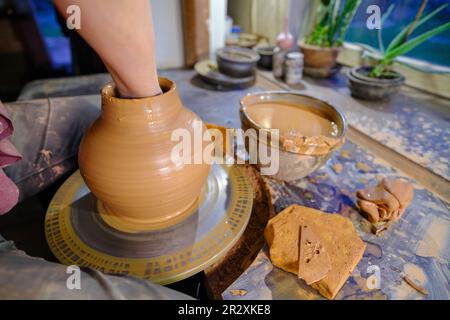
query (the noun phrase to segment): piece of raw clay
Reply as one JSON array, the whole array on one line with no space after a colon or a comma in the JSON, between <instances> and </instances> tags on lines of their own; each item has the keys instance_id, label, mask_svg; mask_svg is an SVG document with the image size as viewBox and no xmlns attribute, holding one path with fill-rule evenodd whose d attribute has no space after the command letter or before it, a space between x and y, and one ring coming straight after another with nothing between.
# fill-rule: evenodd
<instances>
[{"instance_id":1,"label":"piece of raw clay","mask_svg":"<svg viewBox=\"0 0 450 320\"><path fill-rule=\"evenodd\" d=\"M411 184L399 179L383 179L377 186L364 189L357 191L357 201L358 205L371 223L376 223L394 221L399 219L413 199L414 190Z\"/></svg>"},{"instance_id":2,"label":"piece of raw clay","mask_svg":"<svg viewBox=\"0 0 450 320\"><path fill-rule=\"evenodd\" d=\"M399 201L400 205L400 211L403 212L409 205L413 199L414 193L413 186L409 183L399 179L383 179L382 183L385 189L389 192Z\"/></svg>"},{"instance_id":3,"label":"piece of raw clay","mask_svg":"<svg viewBox=\"0 0 450 320\"><path fill-rule=\"evenodd\" d=\"M347 280L361 259L365 249L366 245L358 236L351 220L338 214L325 213L314 209L297 205L292 205L287 208L269 220L264 233L265 238L268 244L271 262L276 266L286 271L293 273L298 276L299 270L299 238L300 226L306 225L312 228L313 232L320 240L320 242L327 252L329 257L330 269L324 278L311 284L311 287L317 290L320 294L329 299L333 299Z\"/></svg>"},{"instance_id":4,"label":"piece of raw clay","mask_svg":"<svg viewBox=\"0 0 450 320\"><path fill-rule=\"evenodd\" d=\"M329 256L317 235L313 232L312 228L306 225L300 226L299 253L299 264L298 277L303 280L309 285L323 279L327 275L331 268Z\"/></svg>"}]
</instances>

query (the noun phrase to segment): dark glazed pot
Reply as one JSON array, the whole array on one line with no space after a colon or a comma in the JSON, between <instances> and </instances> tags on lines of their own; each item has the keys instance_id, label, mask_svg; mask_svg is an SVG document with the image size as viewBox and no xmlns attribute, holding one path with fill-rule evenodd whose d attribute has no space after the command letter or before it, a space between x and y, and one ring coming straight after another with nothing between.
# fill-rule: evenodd
<instances>
[{"instance_id":1,"label":"dark glazed pot","mask_svg":"<svg viewBox=\"0 0 450 320\"><path fill-rule=\"evenodd\" d=\"M256 50L260 57L257 64L259 68L265 69L268 70L272 70L273 60L273 58L274 54L280 50L280 48L276 46L272 46L268 45L270 46L265 46L257 47Z\"/></svg>"},{"instance_id":2,"label":"dark glazed pot","mask_svg":"<svg viewBox=\"0 0 450 320\"><path fill-rule=\"evenodd\" d=\"M389 78L373 78L368 76L373 67L356 67L347 72L348 83L352 96L366 100L386 100L392 95L398 93L405 80L404 76L397 72L393 71L391 72L395 75Z\"/></svg>"},{"instance_id":3,"label":"dark glazed pot","mask_svg":"<svg viewBox=\"0 0 450 320\"><path fill-rule=\"evenodd\" d=\"M257 62L260 58L259 54L250 49L243 48L237 47L227 47L219 49L216 51L218 67L220 72L229 76L239 78L247 77L252 76L255 72Z\"/></svg>"}]
</instances>

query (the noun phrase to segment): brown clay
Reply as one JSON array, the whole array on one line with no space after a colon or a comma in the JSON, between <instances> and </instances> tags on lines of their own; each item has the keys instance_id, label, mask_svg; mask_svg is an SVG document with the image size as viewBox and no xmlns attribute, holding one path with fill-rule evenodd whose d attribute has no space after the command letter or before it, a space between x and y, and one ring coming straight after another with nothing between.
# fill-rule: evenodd
<instances>
[{"instance_id":1,"label":"brown clay","mask_svg":"<svg viewBox=\"0 0 450 320\"><path fill-rule=\"evenodd\" d=\"M304 56L304 63L305 67L310 68L332 68L336 66L336 60L338 55L341 50L341 47L333 47L329 48L325 47L321 47L305 44L302 40L299 44L300 49Z\"/></svg>"},{"instance_id":2,"label":"brown clay","mask_svg":"<svg viewBox=\"0 0 450 320\"><path fill-rule=\"evenodd\" d=\"M89 188L100 202L99 209L104 219L113 226L126 226L127 230L143 230L159 228L174 224L191 213L207 177L210 166L206 164L175 164L171 158L171 149L180 142L170 141L173 130L180 128L188 129L193 136L194 120L199 120L197 116L182 105L175 84L167 78L158 78L163 94L146 98L132 99L124 99L116 97L115 87L111 84L105 86L102 90L102 113L85 134L80 145L79 158L80 171Z\"/></svg>"}]
</instances>

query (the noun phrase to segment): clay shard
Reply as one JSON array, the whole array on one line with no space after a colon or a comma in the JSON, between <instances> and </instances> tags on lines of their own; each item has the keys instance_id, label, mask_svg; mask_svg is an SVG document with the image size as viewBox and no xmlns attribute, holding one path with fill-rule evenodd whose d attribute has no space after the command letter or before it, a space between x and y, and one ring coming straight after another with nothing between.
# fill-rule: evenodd
<instances>
[{"instance_id":1,"label":"clay shard","mask_svg":"<svg viewBox=\"0 0 450 320\"><path fill-rule=\"evenodd\" d=\"M325 213L314 209L297 205L291 205L271 219L269 221L264 232L265 238L268 244L271 262L276 266L286 271L293 273L298 276L299 270L299 252L300 226L305 225L311 228L320 240L320 242L328 254L330 263L330 271L320 280L311 284L311 287L319 291L320 294L329 299L333 299L347 280L362 257L366 246L357 234L351 220L338 214Z\"/></svg>"},{"instance_id":2,"label":"clay shard","mask_svg":"<svg viewBox=\"0 0 450 320\"><path fill-rule=\"evenodd\" d=\"M322 279L327 275L331 268L329 256L317 235L313 232L311 227L304 225L300 227L299 252L299 264L298 277L303 280L309 285Z\"/></svg>"}]
</instances>

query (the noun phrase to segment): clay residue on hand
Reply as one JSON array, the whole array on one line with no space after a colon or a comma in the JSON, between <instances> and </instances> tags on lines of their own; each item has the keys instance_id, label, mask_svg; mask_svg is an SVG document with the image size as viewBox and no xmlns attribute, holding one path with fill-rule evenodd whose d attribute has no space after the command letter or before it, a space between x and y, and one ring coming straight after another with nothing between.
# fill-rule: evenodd
<instances>
[{"instance_id":1,"label":"clay residue on hand","mask_svg":"<svg viewBox=\"0 0 450 320\"><path fill-rule=\"evenodd\" d=\"M383 179L376 187L370 187L357 191L357 201L358 205L369 221L374 224L382 222L385 223L392 221L398 220L413 199L413 188L411 184L402 180L396 179Z\"/></svg>"}]
</instances>

